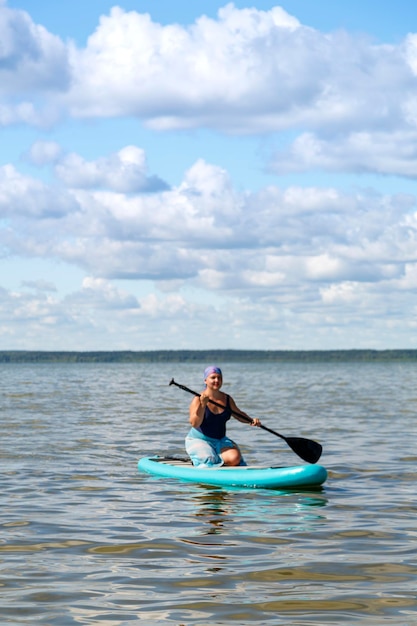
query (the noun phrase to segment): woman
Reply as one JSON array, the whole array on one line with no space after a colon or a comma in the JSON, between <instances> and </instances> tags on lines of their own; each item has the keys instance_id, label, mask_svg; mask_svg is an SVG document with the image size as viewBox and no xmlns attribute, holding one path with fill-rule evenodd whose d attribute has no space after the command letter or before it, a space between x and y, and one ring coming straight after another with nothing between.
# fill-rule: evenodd
<instances>
[{"instance_id":1,"label":"woman","mask_svg":"<svg viewBox=\"0 0 417 626\"><path fill-rule=\"evenodd\" d=\"M213 467L225 465L230 466L246 465L238 446L226 436L226 423L232 415L233 410L252 420L252 426L259 426L261 423L259 419L252 419L245 413L239 410L232 397L220 391L223 381L221 369L216 366L208 366L204 372L205 389L199 397L195 397L190 405L190 415L189 420L192 427L187 436L185 442L186 450L195 466L202 465L209 467ZM237 420L246 423L247 421L234 415ZM223 406L220 407L209 401L211 400Z\"/></svg>"}]
</instances>

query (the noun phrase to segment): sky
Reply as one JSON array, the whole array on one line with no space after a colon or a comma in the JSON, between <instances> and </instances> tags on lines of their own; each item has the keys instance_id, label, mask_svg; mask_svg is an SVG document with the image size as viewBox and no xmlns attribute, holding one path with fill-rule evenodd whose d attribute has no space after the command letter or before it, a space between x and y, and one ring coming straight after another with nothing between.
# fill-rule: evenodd
<instances>
[{"instance_id":1,"label":"sky","mask_svg":"<svg viewBox=\"0 0 417 626\"><path fill-rule=\"evenodd\" d=\"M223 349L297 350L417 348L417 4L412 0L379 0L336 2L328 0L245 1L131 0L74 0L68 4L49 0L0 0L0 350L190 350Z\"/></svg>"}]
</instances>

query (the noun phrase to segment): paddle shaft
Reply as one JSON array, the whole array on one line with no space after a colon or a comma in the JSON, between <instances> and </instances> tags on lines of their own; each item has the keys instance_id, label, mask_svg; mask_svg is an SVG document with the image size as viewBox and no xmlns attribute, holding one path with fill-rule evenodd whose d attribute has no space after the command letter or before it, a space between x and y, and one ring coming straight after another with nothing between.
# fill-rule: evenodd
<instances>
[{"instance_id":1,"label":"paddle shaft","mask_svg":"<svg viewBox=\"0 0 417 626\"><path fill-rule=\"evenodd\" d=\"M200 394L188 388L183 385L179 384L172 379L169 384L174 385L200 398ZM253 423L253 419L237 411L231 410L232 414L233 414L247 422L251 424ZM272 433L280 437L285 440L287 438L277 433L272 430L261 424L259 427ZM213 404L225 410L226 406L208 397L208 401Z\"/></svg>"},{"instance_id":2,"label":"paddle shaft","mask_svg":"<svg viewBox=\"0 0 417 626\"><path fill-rule=\"evenodd\" d=\"M284 440L298 456L311 463L315 463L320 458L322 450L321 444L308 439L297 437L287 437L261 424L260 423L259 427ZM200 397L199 393L190 389L187 387L178 383L172 378L169 385L174 385L195 396ZM253 419L237 411L231 410L232 414L251 424L253 423ZM209 402L221 408L226 409L224 405L209 398Z\"/></svg>"}]
</instances>

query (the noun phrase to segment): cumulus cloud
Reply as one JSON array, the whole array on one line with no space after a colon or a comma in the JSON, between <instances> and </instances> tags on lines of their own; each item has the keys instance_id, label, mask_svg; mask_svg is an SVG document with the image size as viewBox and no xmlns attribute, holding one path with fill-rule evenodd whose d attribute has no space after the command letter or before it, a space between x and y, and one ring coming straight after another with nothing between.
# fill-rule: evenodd
<instances>
[{"instance_id":1,"label":"cumulus cloud","mask_svg":"<svg viewBox=\"0 0 417 626\"><path fill-rule=\"evenodd\" d=\"M24 170L13 163L0 164L0 247L2 258L45 259L82 269L88 276L76 292L62 296L46 276L21 282L19 290L0 289L0 337L10 336L13 346L47 343L49 329L57 325L80 346L88 334L91 348L98 347L102 337L117 337L117 348L132 347L132 335L144 342L159 338L159 325L164 322L163 348L171 332L175 348L187 345L187 330L195 337L205 332L207 320L221 316L223 325L215 337L219 345L271 346L270 331L274 332L275 347L284 347L290 333L293 347L305 347L305 334L313 329L317 346L328 332L344 332L346 346L355 328L355 347L380 342L384 314L397 329L397 339L416 325L414 295L417 278L417 203L415 194L380 193L371 189L345 192L329 183L321 188L301 182L286 188L273 184L255 191L237 187L224 167L208 162L202 141L200 153L190 158L189 167L171 187L157 174L149 173L145 151L133 142L107 155L87 159L74 144L69 152L49 136L49 140L37 140L25 154ZM157 131L204 128L229 134L269 134L268 147L279 141L268 166L274 174L295 174L310 171L373 173L414 179L417 175L417 35L410 34L397 45L383 45L342 31L326 33L305 26L278 6L266 11L225 5L214 19L203 16L190 25L158 24L148 15L115 7L102 17L84 47L65 42L35 23L26 12L12 9L0 1L0 124L48 125L61 121L112 117L136 119ZM153 283L154 293L139 297L133 294L136 281ZM36 178L27 173L34 167L43 168ZM286 148L280 131L290 131ZM14 330L6 320L15 319Z\"/></svg>"},{"instance_id":2,"label":"cumulus cloud","mask_svg":"<svg viewBox=\"0 0 417 626\"><path fill-rule=\"evenodd\" d=\"M70 73L67 48L60 38L48 32L43 26L35 24L26 12L9 8L4 4L0 4L0 39L2 43L0 51L0 96L14 96L18 94L32 94L36 92L63 90L69 87Z\"/></svg>"},{"instance_id":3,"label":"cumulus cloud","mask_svg":"<svg viewBox=\"0 0 417 626\"><path fill-rule=\"evenodd\" d=\"M337 286L324 288L321 299L307 288L289 291L256 301L243 298L230 298L219 308L219 304L194 302L178 293L165 295L154 293L138 299L104 281L99 284L93 279L92 288L85 282L81 289L65 297L45 295L41 291L21 293L0 288L0 336L4 349L64 350L68 349L109 350L177 349L195 347L197 338L205 337L211 320L221 319L221 324L216 324L215 347L222 346L255 349L265 345L270 349L305 349L307 340L310 349L321 349L328 338L347 348L380 347L383 334L386 347L408 346L410 332L415 332L417 325L417 311L414 307L414 318L407 306L408 296L404 293L382 292L372 285L346 282ZM390 337L386 332L386 315L389 319Z\"/></svg>"},{"instance_id":4,"label":"cumulus cloud","mask_svg":"<svg viewBox=\"0 0 417 626\"><path fill-rule=\"evenodd\" d=\"M16 225L21 223L24 228L25 223L30 223L31 219L56 219L70 214L78 209L76 201L65 189L58 189L34 178L21 174L14 165L8 164L0 167L0 218L9 219ZM25 221L20 222L20 218Z\"/></svg>"},{"instance_id":5,"label":"cumulus cloud","mask_svg":"<svg viewBox=\"0 0 417 626\"><path fill-rule=\"evenodd\" d=\"M255 192L237 192L226 171L199 159L184 175L183 181L176 187L153 193L105 190L49 185L24 176L10 165L0 169L0 209L8 224L0 232L0 242L9 254L51 258L74 264L101 279L110 278L152 280L156 282L180 281L216 292L240 294L248 298L277 293L293 285L308 284L318 294L321 287L337 281L376 282L401 279L407 265L414 263L417 246L417 216L416 197L409 194L381 194L374 191L343 192L332 188L311 188L293 187L283 190L274 186ZM126 154L139 158L142 153L129 147Z\"/></svg>"},{"instance_id":6,"label":"cumulus cloud","mask_svg":"<svg viewBox=\"0 0 417 626\"><path fill-rule=\"evenodd\" d=\"M3 42L0 61L0 125L23 123L33 125L54 124L60 116L69 115L80 118L111 117L136 117L152 128L161 130L205 127L231 133L264 133L293 129L301 135L286 149L276 152L269 169L280 174L315 169L330 171L371 172L415 178L417 172L415 147L417 128L416 104L417 36L411 33L398 45L376 45L364 37L352 36L345 32L324 33L304 25L279 7L264 11L253 8L238 9L231 3L220 9L216 18L200 17L192 25L158 24L149 15L114 7L108 15L103 15L84 48L77 48L73 42L64 42L33 21L26 12L8 8L4 3L0 8L0 38ZM106 186L122 191L159 190L166 184L158 178L146 176L140 152L135 148L128 154L123 152L91 164L75 154L65 155L57 166L57 175L73 186L87 187ZM50 142L49 153L34 145L32 159L39 162L57 157Z\"/></svg>"},{"instance_id":7,"label":"cumulus cloud","mask_svg":"<svg viewBox=\"0 0 417 626\"><path fill-rule=\"evenodd\" d=\"M303 172L310 170L322 170L332 172L373 173L413 178L417 178L417 130L390 132L386 131L374 132L366 131L352 133L342 137L324 138L310 132L301 134L292 144L289 148L276 153L271 159L269 166L270 170L280 175L288 173Z\"/></svg>"},{"instance_id":8,"label":"cumulus cloud","mask_svg":"<svg viewBox=\"0 0 417 626\"><path fill-rule=\"evenodd\" d=\"M150 350L158 346L166 349L165 339L159 331L162 319L167 325L167 331L172 330L173 336L178 337L174 330L183 327L184 316L192 320L201 333L204 320L205 309L196 304L191 304L177 294L160 295L150 294L139 299L123 289L117 288L109 281L89 276L84 279L80 289L63 297L55 292L53 296L44 292L54 291L50 286L27 281L24 291L10 290L0 287L0 333L3 349L39 349L40 344L46 350L66 349L70 346L80 346L84 349L103 349L103 333L106 337L106 345L118 349L139 349L153 338L148 346ZM58 337L54 332L55 328L61 329ZM182 340L186 341L186 336L182 335Z\"/></svg>"},{"instance_id":9,"label":"cumulus cloud","mask_svg":"<svg viewBox=\"0 0 417 626\"><path fill-rule=\"evenodd\" d=\"M103 16L85 48L73 51L72 65L76 70L69 98L72 115L94 117L124 115L140 117L155 129L202 127L219 128L228 132L262 132L307 126L322 129L344 131L403 127L409 122L405 113L409 99L415 97L415 42L411 37L400 46L376 45L363 37L351 36L344 32L322 33L302 24L279 7L264 11L256 9L239 9L230 4L219 10L217 19L202 17L190 26L171 25L163 26L152 21L149 15L114 8L108 16Z\"/></svg>"},{"instance_id":10,"label":"cumulus cloud","mask_svg":"<svg viewBox=\"0 0 417 626\"><path fill-rule=\"evenodd\" d=\"M168 189L168 184L158 176L149 174L144 150L132 145L126 146L117 152L105 157L101 157L93 161L87 161L81 155L74 153L65 153L57 142L39 140L35 142L24 155L26 160L37 166L54 165L53 170L56 177L65 187L76 189L108 189L124 193L145 192L153 192Z\"/></svg>"},{"instance_id":11,"label":"cumulus cloud","mask_svg":"<svg viewBox=\"0 0 417 626\"><path fill-rule=\"evenodd\" d=\"M69 154L60 158L55 167L55 174L66 186L74 188L106 188L125 193L140 192L154 192L169 188L167 184L157 176L148 176L144 150L132 145L124 148L108 157L102 157L94 161L87 162L80 156L76 154Z\"/></svg>"},{"instance_id":12,"label":"cumulus cloud","mask_svg":"<svg viewBox=\"0 0 417 626\"><path fill-rule=\"evenodd\" d=\"M26 160L35 165L40 167L46 165L57 162L62 153L62 148L56 141L45 141L39 140L34 143L27 152L23 155Z\"/></svg>"},{"instance_id":13,"label":"cumulus cloud","mask_svg":"<svg viewBox=\"0 0 417 626\"><path fill-rule=\"evenodd\" d=\"M324 33L304 25L279 7L264 11L253 8L238 9L231 3L219 10L217 18L201 17L188 27L177 24L162 25L153 21L149 15L114 7L108 15L103 15L84 48L77 48L72 42L64 42L32 21L28 14L0 6L0 33L4 42L0 95L42 94L41 107L36 100L14 102L15 110L6 98L0 112L4 123L12 123L14 116L32 124L41 111L46 115L46 103L54 113L58 109L77 117L137 116L156 129L208 127L231 132L249 133L308 127L318 130L349 132L416 127L413 113L415 100L416 37L410 34L399 46L377 45L363 37L351 36L344 32Z\"/></svg>"},{"instance_id":14,"label":"cumulus cloud","mask_svg":"<svg viewBox=\"0 0 417 626\"><path fill-rule=\"evenodd\" d=\"M109 281L86 276L79 290L65 296L45 294L43 289L33 289L21 291L13 291L0 287L0 336L3 349L26 349L61 350L77 348L87 350L120 349L165 349L188 346L189 332L202 333L205 326L206 307L188 301L179 294L150 294L138 299L127 291L116 287ZM184 318L190 322L188 327L184 327ZM163 322L165 333L159 332ZM57 327L60 331L58 336L54 331ZM104 346L102 336L106 337Z\"/></svg>"},{"instance_id":15,"label":"cumulus cloud","mask_svg":"<svg viewBox=\"0 0 417 626\"><path fill-rule=\"evenodd\" d=\"M68 92L72 80L68 47L60 38L49 32L41 25L35 24L27 12L7 7L5 3L0 3L0 125L5 126L20 123L31 125L46 126L57 120L58 111L53 99L53 94Z\"/></svg>"},{"instance_id":16,"label":"cumulus cloud","mask_svg":"<svg viewBox=\"0 0 417 626\"><path fill-rule=\"evenodd\" d=\"M230 4L220 10L217 21L203 16L190 27L175 25L162 26L153 22L148 14L128 13L117 7L113 8L109 16L103 16L96 31L89 39L85 49L74 51L73 63L77 70L71 96L72 111L75 115L86 116L136 115L148 119L152 127L165 128L191 127L203 124L211 125L217 119L220 126L223 112L231 125L236 112L242 110L242 114L253 108L254 88L264 90L265 82L275 76L274 84L284 80L279 93L272 100L283 100L296 94L302 83L288 71L284 58L279 54L281 46L285 48L299 29L299 22L277 6L266 13L255 9L237 10ZM306 52L300 47L299 66L308 61ZM279 45L276 55L265 54L275 43ZM261 111L268 107L265 102L261 106Z\"/></svg>"},{"instance_id":17,"label":"cumulus cloud","mask_svg":"<svg viewBox=\"0 0 417 626\"><path fill-rule=\"evenodd\" d=\"M83 279L81 291L67 297L66 300L72 307L85 307L89 309L98 309L103 308L107 310L133 310L139 308L139 304L137 298L128 293L117 288L110 282L100 278L89 276Z\"/></svg>"}]
</instances>

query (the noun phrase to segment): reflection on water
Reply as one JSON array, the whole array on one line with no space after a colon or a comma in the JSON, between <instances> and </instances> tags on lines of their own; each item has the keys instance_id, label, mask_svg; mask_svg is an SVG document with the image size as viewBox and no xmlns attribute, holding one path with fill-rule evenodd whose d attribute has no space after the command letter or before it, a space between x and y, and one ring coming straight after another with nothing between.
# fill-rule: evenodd
<instances>
[{"instance_id":1,"label":"reflection on water","mask_svg":"<svg viewBox=\"0 0 417 626\"><path fill-rule=\"evenodd\" d=\"M137 474L137 457L155 453L183 454L189 396L167 386L173 375L192 388L199 388L202 368L181 363L179 376L174 365L109 365L1 366L1 423L0 458L2 470L0 554L0 612L2 624L70 625L183 624L187 626L220 624L305 625L353 623L365 626L411 626L417 623L416 495L416 458L413 443L416 436L416 366L389 364L308 365L284 364L226 365L227 388L249 414L261 416L265 424L285 434L315 438L324 445L322 461L329 470L329 480L320 490L287 492L212 488ZM236 422L230 426L250 463L295 464L296 458L281 440L263 431L254 431ZM250 373L251 389L246 384Z\"/></svg>"},{"instance_id":2,"label":"reflection on water","mask_svg":"<svg viewBox=\"0 0 417 626\"><path fill-rule=\"evenodd\" d=\"M202 488L201 493L196 494L193 499L196 505L196 510L195 514L199 521L204 522L203 526L208 526L204 534L221 534L227 522L228 509L227 500L227 492L220 489L215 490Z\"/></svg>"},{"instance_id":3,"label":"reflection on water","mask_svg":"<svg viewBox=\"0 0 417 626\"><path fill-rule=\"evenodd\" d=\"M275 521L285 525L287 518L291 519L291 524L298 523L303 525L310 520L325 519L313 509L326 506L327 500L322 487L308 491L304 494L302 492L259 490L254 493L251 489L245 494L244 505L236 507L236 491L240 502L244 490L236 488L225 489L201 485L199 491L193 495L192 499L196 506L195 514L198 519L200 529L203 521L208 527L202 526L203 534L220 534L230 532L230 526L234 526L235 519L241 521L245 518L256 518L261 523L263 518L270 522L268 515L273 515ZM275 497L279 499L279 511L277 512Z\"/></svg>"}]
</instances>

